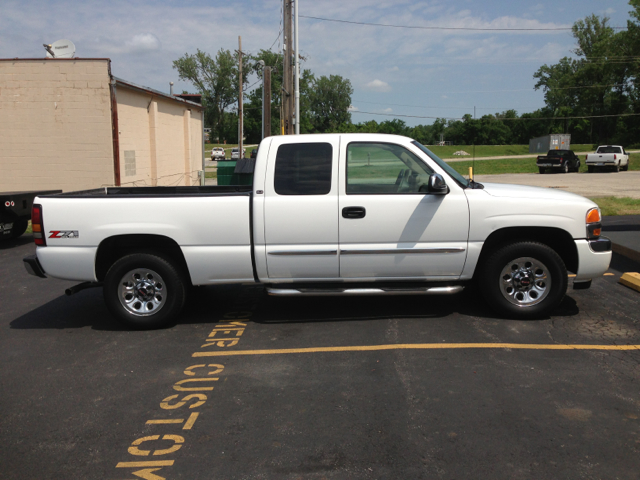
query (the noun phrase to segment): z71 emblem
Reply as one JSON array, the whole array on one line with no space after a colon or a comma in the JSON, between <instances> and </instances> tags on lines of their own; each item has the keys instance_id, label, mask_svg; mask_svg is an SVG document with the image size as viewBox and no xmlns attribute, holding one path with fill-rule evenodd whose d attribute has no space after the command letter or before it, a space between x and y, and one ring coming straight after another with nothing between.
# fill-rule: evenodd
<instances>
[{"instance_id":1,"label":"z71 emblem","mask_svg":"<svg viewBox=\"0 0 640 480\"><path fill-rule=\"evenodd\" d=\"M49 231L50 235L48 238L60 239L71 238L78 238L79 236L79 232L77 231Z\"/></svg>"}]
</instances>

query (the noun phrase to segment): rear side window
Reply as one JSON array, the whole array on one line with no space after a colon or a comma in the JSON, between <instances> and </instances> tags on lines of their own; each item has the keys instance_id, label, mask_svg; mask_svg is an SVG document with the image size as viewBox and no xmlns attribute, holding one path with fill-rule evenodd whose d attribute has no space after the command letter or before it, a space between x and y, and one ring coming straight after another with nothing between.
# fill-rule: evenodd
<instances>
[{"instance_id":1,"label":"rear side window","mask_svg":"<svg viewBox=\"0 0 640 480\"><path fill-rule=\"evenodd\" d=\"M274 186L277 194L282 195L327 195L331 189L332 155L332 146L328 143L299 143L293 144L281 145L278 149L276 157Z\"/></svg>"}]
</instances>

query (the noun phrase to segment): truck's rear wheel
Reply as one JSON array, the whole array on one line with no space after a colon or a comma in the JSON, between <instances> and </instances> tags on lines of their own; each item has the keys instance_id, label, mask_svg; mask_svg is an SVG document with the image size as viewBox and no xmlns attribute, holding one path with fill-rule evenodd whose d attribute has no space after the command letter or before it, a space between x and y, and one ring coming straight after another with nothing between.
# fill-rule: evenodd
<instances>
[{"instance_id":1,"label":"truck's rear wheel","mask_svg":"<svg viewBox=\"0 0 640 480\"><path fill-rule=\"evenodd\" d=\"M168 324L178 316L184 304L186 294L185 283L180 274L170 261L157 255L137 253L128 255L121 258L112 265L105 277L103 292L105 302L111 313L127 326L138 329L147 329L163 327Z\"/></svg>"},{"instance_id":2,"label":"truck's rear wheel","mask_svg":"<svg viewBox=\"0 0 640 480\"><path fill-rule=\"evenodd\" d=\"M16 238L21 236L26 230L28 226L28 220L22 221L15 221L11 230L8 235L0 235L0 240L6 239L7 240Z\"/></svg>"},{"instance_id":3,"label":"truck's rear wheel","mask_svg":"<svg viewBox=\"0 0 640 480\"><path fill-rule=\"evenodd\" d=\"M588 167L587 165L588 171L588 173L594 173L595 169L595 167L590 165Z\"/></svg>"},{"instance_id":4,"label":"truck's rear wheel","mask_svg":"<svg viewBox=\"0 0 640 480\"><path fill-rule=\"evenodd\" d=\"M538 167L539 169L539 174L545 174L545 170L547 170L543 167Z\"/></svg>"},{"instance_id":5,"label":"truck's rear wheel","mask_svg":"<svg viewBox=\"0 0 640 480\"><path fill-rule=\"evenodd\" d=\"M485 261L480 278L480 288L488 303L500 314L517 318L537 318L547 316L560 304L566 292L568 283L566 267L558 254L548 246L534 242L520 242L507 245L497 250Z\"/></svg>"}]
</instances>

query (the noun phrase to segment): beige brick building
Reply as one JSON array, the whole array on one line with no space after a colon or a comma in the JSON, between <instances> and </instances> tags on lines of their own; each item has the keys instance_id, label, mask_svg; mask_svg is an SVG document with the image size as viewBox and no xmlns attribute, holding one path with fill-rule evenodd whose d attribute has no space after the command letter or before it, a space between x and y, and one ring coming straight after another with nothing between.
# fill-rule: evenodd
<instances>
[{"instance_id":1,"label":"beige brick building","mask_svg":"<svg viewBox=\"0 0 640 480\"><path fill-rule=\"evenodd\" d=\"M203 170L203 110L202 105L112 77L109 59L0 59L0 191L59 189L66 191L90 189L108 186L196 185L200 183L199 172Z\"/></svg>"}]
</instances>

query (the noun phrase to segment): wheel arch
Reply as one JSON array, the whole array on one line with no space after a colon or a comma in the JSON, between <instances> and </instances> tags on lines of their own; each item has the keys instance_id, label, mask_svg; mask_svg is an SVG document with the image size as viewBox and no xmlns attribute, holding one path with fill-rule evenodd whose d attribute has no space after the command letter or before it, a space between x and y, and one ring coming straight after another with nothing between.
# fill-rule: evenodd
<instances>
[{"instance_id":1,"label":"wheel arch","mask_svg":"<svg viewBox=\"0 0 640 480\"><path fill-rule=\"evenodd\" d=\"M508 227L497 230L491 233L484 243L481 252L474 274L478 273L480 267L492 252L504 245L512 243L532 241L541 243L553 249L562 259L568 271L573 273L577 273L579 264L579 260L577 248L573 239L570 233L562 229L553 227L534 227Z\"/></svg>"},{"instance_id":2,"label":"wheel arch","mask_svg":"<svg viewBox=\"0 0 640 480\"><path fill-rule=\"evenodd\" d=\"M185 278L190 280L189 270L183 253L177 242L169 237L160 235L146 234L128 234L114 236L104 239L100 244L96 253L95 270L96 277L98 281L103 281L110 267L119 259L127 255L135 253L141 253L156 254L164 257L172 261L177 269L183 273Z\"/></svg>"}]
</instances>

